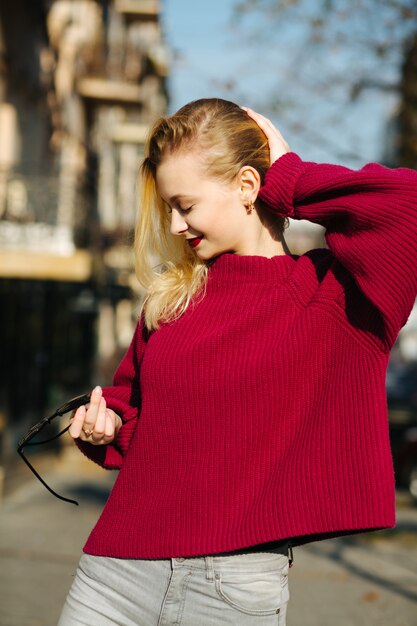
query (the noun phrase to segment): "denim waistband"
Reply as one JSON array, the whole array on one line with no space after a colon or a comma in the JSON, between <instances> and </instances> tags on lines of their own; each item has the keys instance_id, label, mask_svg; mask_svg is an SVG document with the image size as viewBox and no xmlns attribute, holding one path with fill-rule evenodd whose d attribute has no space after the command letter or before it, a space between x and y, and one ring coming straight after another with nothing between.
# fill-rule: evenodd
<instances>
[{"instance_id":1,"label":"denim waistband","mask_svg":"<svg viewBox=\"0 0 417 626\"><path fill-rule=\"evenodd\" d=\"M224 556L186 557L188 558L179 557L171 559L172 568L177 569L184 567L190 569L205 570L207 578L211 579L215 572L233 572L238 571L243 572L247 571L250 572L258 568L263 571L272 571L282 568L283 564L282 557L285 555L265 552L254 552L243 554L235 554L228 556Z\"/></svg>"},{"instance_id":2,"label":"denim waistband","mask_svg":"<svg viewBox=\"0 0 417 626\"><path fill-rule=\"evenodd\" d=\"M214 554L211 556L229 556L246 554L257 553L274 553L288 556L290 547L290 543L288 540L283 542L270 542L235 550L233 551Z\"/></svg>"}]
</instances>

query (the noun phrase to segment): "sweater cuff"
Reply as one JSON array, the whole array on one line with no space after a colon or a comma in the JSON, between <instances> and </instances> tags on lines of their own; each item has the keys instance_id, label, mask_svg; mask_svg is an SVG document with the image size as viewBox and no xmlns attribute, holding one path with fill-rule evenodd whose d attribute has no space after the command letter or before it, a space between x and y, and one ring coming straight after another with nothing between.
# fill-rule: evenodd
<instances>
[{"instance_id":1,"label":"sweater cuff","mask_svg":"<svg viewBox=\"0 0 417 626\"><path fill-rule=\"evenodd\" d=\"M137 407L130 405L126 399L115 398L111 393L112 388L103 388L103 395L106 400L107 407L116 412L121 418L123 423L119 430L117 437L110 444L100 445L95 445L77 438L75 442L80 451L91 460L106 469L120 469L122 465L124 457L129 447L132 436L135 429L139 411ZM121 394L125 390L119 390Z\"/></svg>"},{"instance_id":2,"label":"sweater cuff","mask_svg":"<svg viewBox=\"0 0 417 626\"><path fill-rule=\"evenodd\" d=\"M105 399L107 408L112 410L121 417L123 423L124 423L137 418L139 411L137 407L132 403L139 404L138 398L132 398L131 395L119 398L114 396L111 388L103 388L103 396Z\"/></svg>"},{"instance_id":3,"label":"sweater cuff","mask_svg":"<svg viewBox=\"0 0 417 626\"><path fill-rule=\"evenodd\" d=\"M298 178L304 170L305 166L303 162L297 154L293 152L288 152L277 159L266 172L264 184L260 190L258 196L264 204L275 212L283 216L294 217L295 213L293 201L295 188Z\"/></svg>"},{"instance_id":4,"label":"sweater cuff","mask_svg":"<svg viewBox=\"0 0 417 626\"><path fill-rule=\"evenodd\" d=\"M120 469L122 465L127 452L137 424L137 420L131 420L122 424L117 436L113 441L107 444L99 445L95 445L77 438L75 442L80 451L89 459L105 469Z\"/></svg>"},{"instance_id":5,"label":"sweater cuff","mask_svg":"<svg viewBox=\"0 0 417 626\"><path fill-rule=\"evenodd\" d=\"M75 442L80 451L89 459L105 469L120 469L123 461L123 456L115 446L114 442L110 444L97 446L77 438Z\"/></svg>"}]
</instances>

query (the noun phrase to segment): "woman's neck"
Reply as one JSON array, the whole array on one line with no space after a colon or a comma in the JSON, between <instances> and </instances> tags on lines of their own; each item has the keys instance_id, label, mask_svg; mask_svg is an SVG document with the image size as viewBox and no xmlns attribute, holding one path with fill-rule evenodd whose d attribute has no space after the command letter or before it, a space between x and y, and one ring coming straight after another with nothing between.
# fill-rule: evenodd
<instances>
[{"instance_id":1,"label":"woman's neck","mask_svg":"<svg viewBox=\"0 0 417 626\"><path fill-rule=\"evenodd\" d=\"M284 239L284 223L277 220L276 216L271 215L265 211L258 210L248 216L248 227L243 234L242 238L234 252L239 255L246 256L262 256L270 258L291 253Z\"/></svg>"}]
</instances>

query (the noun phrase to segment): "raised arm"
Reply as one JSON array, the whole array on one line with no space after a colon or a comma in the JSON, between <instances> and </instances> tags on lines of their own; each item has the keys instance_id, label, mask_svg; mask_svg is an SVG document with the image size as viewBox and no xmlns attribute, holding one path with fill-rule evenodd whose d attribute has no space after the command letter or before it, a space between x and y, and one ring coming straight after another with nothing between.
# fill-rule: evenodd
<instances>
[{"instance_id":1,"label":"raised arm","mask_svg":"<svg viewBox=\"0 0 417 626\"><path fill-rule=\"evenodd\" d=\"M387 349L392 346L401 328L407 320L415 300L417 292L417 172L404 168L391 169L374 163L369 164L357 171L341 166L304 162L294 153L280 149L279 137L264 124L262 128L270 140L271 158L279 154L266 175L265 182L259 193L261 200L275 212L297 219L305 219L326 227L326 241L334 256L354 278L361 291L378 309L383 316Z\"/></svg>"}]
</instances>

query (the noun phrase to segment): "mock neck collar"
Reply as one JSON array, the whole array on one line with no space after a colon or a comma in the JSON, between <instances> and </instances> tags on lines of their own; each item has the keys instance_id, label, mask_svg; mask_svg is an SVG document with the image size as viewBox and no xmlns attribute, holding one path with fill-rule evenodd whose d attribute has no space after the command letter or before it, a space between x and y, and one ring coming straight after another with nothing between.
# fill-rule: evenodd
<instances>
[{"instance_id":1,"label":"mock neck collar","mask_svg":"<svg viewBox=\"0 0 417 626\"><path fill-rule=\"evenodd\" d=\"M240 255L230 252L226 252L208 261L209 271L209 278L222 282L224 281L237 282L241 281L266 282L283 282L288 276L298 256L289 254L277 255L270 258L256 255Z\"/></svg>"}]
</instances>

